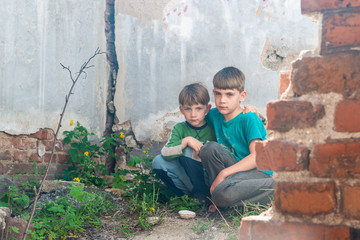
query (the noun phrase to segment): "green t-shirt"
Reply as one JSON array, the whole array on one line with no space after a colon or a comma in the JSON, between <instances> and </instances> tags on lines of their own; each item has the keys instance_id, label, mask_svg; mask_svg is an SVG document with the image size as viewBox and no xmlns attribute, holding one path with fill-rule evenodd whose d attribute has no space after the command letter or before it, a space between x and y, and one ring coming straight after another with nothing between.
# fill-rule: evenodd
<instances>
[{"instance_id":1,"label":"green t-shirt","mask_svg":"<svg viewBox=\"0 0 360 240\"><path fill-rule=\"evenodd\" d=\"M262 122L256 113L252 113L252 112L244 114L241 113L234 118L229 121L225 122L224 116L219 112L217 108L212 108L206 116L206 120L215 130L217 141L219 144L223 146L234 155L238 162L250 154L249 145L252 140L256 139L265 140L266 138L266 131ZM262 171L266 173L271 174L273 173L270 171Z\"/></svg>"},{"instance_id":2,"label":"green t-shirt","mask_svg":"<svg viewBox=\"0 0 360 240\"><path fill-rule=\"evenodd\" d=\"M201 142L212 141L216 141L215 133L213 128L206 123L200 127L195 127L191 125L185 121L186 122L177 123L172 130L171 135L168 141L161 151L162 156L166 160L170 160L180 156L184 154L185 149L182 149L181 145L183 138L190 136L193 137ZM193 157L196 160L200 160L194 154Z\"/></svg>"}]
</instances>

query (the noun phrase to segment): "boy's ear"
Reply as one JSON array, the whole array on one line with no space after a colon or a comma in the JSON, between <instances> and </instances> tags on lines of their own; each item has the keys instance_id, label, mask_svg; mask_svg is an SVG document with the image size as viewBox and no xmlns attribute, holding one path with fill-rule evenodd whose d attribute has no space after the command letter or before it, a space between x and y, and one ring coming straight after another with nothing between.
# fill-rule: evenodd
<instances>
[{"instance_id":1,"label":"boy's ear","mask_svg":"<svg viewBox=\"0 0 360 240\"><path fill-rule=\"evenodd\" d=\"M182 114L183 114L183 111L182 106L179 106L179 109Z\"/></svg>"},{"instance_id":2,"label":"boy's ear","mask_svg":"<svg viewBox=\"0 0 360 240\"><path fill-rule=\"evenodd\" d=\"M245 101L246 97L247 94L245 90L241 92L240 95L240 100L241 102Z\"/></svg>"}]
</instances>

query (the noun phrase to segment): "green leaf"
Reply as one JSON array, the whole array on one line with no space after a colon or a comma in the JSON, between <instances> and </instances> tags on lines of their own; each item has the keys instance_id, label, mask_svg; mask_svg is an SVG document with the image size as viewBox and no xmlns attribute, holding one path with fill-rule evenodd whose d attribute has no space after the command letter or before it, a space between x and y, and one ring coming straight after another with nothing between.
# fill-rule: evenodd
<instances>
[{"instance_id":1,"label":"green leaf","mask_svg":"<svg viewBox=\"0 0 360 240\"><path fill-rule=\"evenodd\" d=\"M19 232L19 228L14 226L9 226L9 232L13 232L18 233Z\"/></svg>"}]
</instances>

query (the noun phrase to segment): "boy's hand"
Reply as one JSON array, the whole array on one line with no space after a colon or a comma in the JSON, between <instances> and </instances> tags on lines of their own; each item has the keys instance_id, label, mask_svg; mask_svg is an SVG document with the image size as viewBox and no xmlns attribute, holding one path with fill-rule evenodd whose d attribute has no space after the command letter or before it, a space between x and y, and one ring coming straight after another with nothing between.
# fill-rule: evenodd
<instances>
[{"instance_id":1,"label":"boy's hand","mask_svg":"<svg viewBox=\"0 0 360 240\"><path fill-rule=\"evenodd\" d=\"M218 184L219 184L224 180L225 180L226 177L223 177L221 173L222 172L220 172L215 179L212 184L210 188L210 193L211 195Z\"/></svg>"},{"instance_id":2,"label":"boy's hand","mask_svg":"<svg viewBox=\"0 0 360 240\"><path fill-rule=\"evenodd\" d=\"M251 112L257 113L257 109L253 106L249 105L246 105L242 108L244 108L243 113L244 114Z\"/></svg>"},{"instance_id":3,"label":"boy's hand","mask_svg":"<svg viewBox=\"0 0 360 240\"><path fill-rule=\"evenodd\" d=\"M194 138L189 136L190 137L185 137L182 141L182 145L183 149L187 146L191 147L196 153L198 155L202 146L203 146L203 143L198 140Z\"/></svg>"}]
</instances>

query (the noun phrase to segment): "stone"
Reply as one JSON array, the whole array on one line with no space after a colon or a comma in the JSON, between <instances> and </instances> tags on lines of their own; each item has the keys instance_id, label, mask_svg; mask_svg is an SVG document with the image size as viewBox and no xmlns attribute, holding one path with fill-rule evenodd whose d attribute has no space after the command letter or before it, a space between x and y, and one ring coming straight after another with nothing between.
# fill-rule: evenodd
<instances>
[{"instance_id":1,"label":"stone","mask_svg":"<svg viewBox=\"0 0 360 240\"><path fill-rule=\"evenodd\" d=\"M196 214L195 212L187 210L182 210L178 212L178 213L182 219L191 219L195 218Z\"/></svg>"},{"instance_id":2,"label":"stone","mask_svg":"<svg viewBox=\"0 0 360 240\"><path fill-rule=\"evenodd\" d=\"M147 219L149 223L153 225L159 222L159 217L148 217Z\"/></svg>"},{"instance_id":3,"label":"stone","mask_svg":"<svg viewBox=\"0 0 360 240\"><path fill-rule=\"evenodd\" d=\"M1 196L8 191L9 186L14 185L15 185L10 179L3 175L0 175L0 196Z\"/></svg>"},{"instance_id":4,"label":"stone","mask_svg":"<svg viewBox=\"0 0 360 240\"><path fill-rule=\"evenodd\" d=\"M49 192L56 189L64 187L68 187L74 185L80 185L84 186L84 184L79 182L69 181L50 180L45 180L43 185L42 192Z\"/></svg>"},{"instance_id":5,"label":"stone","mask_svg":"<svg viewBox=\"0 0 360 240\"><path fill-rule=\"evenodd\" d=\"M10 215L10 209L7 207L0 207L0 229L3 230L5 229L6 225L6 217L9 217Z\"/></svg>"},{"instance_id":6,"label":"stone","mask_svg":"<svg viewBox=\"0 0 360 240\"><path fill-rule=\"evenodd\" d=\"M112 188L108 188L106 189L105 190L105 191L113 193L121 196L126 193L126 191L121 189Z\"/></svg>"}]
</instances>

